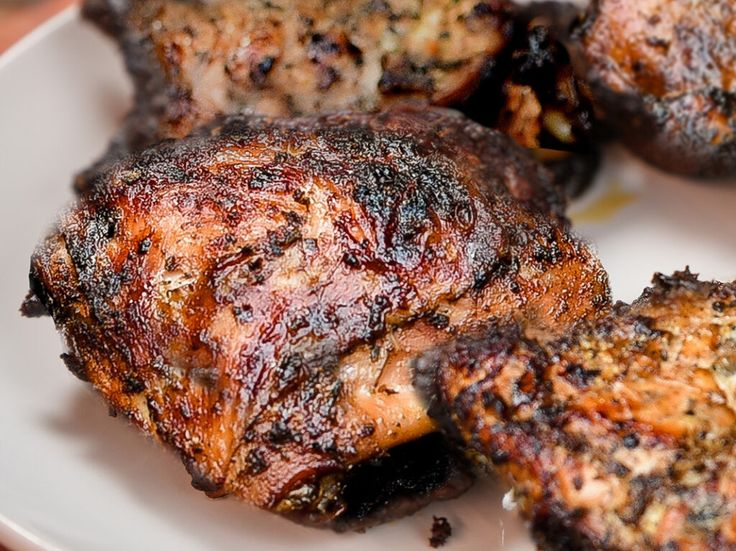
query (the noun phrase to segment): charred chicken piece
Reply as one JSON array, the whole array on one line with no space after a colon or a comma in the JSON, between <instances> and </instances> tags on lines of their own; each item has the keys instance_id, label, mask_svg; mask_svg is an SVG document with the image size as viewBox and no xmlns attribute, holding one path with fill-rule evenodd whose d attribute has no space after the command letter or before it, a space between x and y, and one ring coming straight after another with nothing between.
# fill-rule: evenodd
<instances>
[{"instance_id":1,"label":"charred chicken piece","mask_svg":"<svg viewBox=\"0 0 736 551\"><path fill-rule=\"evenodd\" d=\"M417 383L431 396L433 413L450 421L455 431L509 481L522 511L529 519L543 549L665 550L670 549L715 550L736 548L736 381L736 285L700 281L686 270L669 277L657 275L652 286L632 306L620 304L598 321L580 323L569 336L549 341L543 334L531 337L519 323L500 324L477 338L462 338L418 362Z\"/></svg>"},{"instance_id":2,"label":"charred chicken piece","mask_svg":"<svg viewBox=\"0 0 736 551\"><path fill-rule=\"evenodd\" d=\"M736 173L736 80L733 75L736 62L736 4L730 0L596 0L579 31L581 54L593 91L606 119L632 149L650 162L670 171L697 177L734 177Z\"/></svg>"},{"instance_id":3,"label":"charred chicken piece","mask_svg":"<svg viewBox=\"0 0 736 551\"><path fill-rule=\"evenodd\" d=\"M462 0L450 2L443 0L349 0L331 3L324 0L213 0L209 1L161 0L86 0L83 14L118 40L136 85L136 107L107 157L114 159L165 139L186 137L195 128L219 116L242 113L272 116L289 116L346 110L373 111L404 98L422 98L443 107L467 98L478 86L478 82L507 41L508 16L506 0Z\"/></svg>"},{"instance_id":4,"label":"charred chicken piece","mask_svg":"<svg viewBox=\"0 0 736 551\"><path fill-rule=\"evenodd\" d=\"M455 494L468 484L460 459L447 449L412 386L410 362L417 354L490 316L520 316L547 330L560 329L607 304L607 277L593 254L567 231L561 194L527 155L503 136L449 111L404 107L377 115L349 114L293 119L233 118L207 135L166 143L116 165L65 215L32 257L28 314L45 307L68 343L67 365L144 431L179 452L196 485L212 496L229 494L303 522L339 528L360 527L390 516L410 512L433 498Z\"/></svg>"},{"instance_id":5,"label":"charred chicken piece","mask_svg":"<svg viewBox=\"0 0 736 551\"><path fill-rule=\"evenodd\" d=\"M484 125L500 129L522 145L536 150L542 160L556 171L557 180L576 193L591 179L598 160L592 132L593 120L587 89L574 77L568 53L551 28L548 19L510 8L507 1L460 0L456 2L405 0L379 2L372 0L274 2L224 0L189 2L181 0L87 0L83 9L87 17L109 32L120 44L137 89L137 104L105 159L79 178L78 188L88 188L88 181L105 163L168 138L181 138L219 116L241 113L290 116L345 110L374 111L408 98L421 99L437 106L455 106Z\"/></svg>"}]
</instances>

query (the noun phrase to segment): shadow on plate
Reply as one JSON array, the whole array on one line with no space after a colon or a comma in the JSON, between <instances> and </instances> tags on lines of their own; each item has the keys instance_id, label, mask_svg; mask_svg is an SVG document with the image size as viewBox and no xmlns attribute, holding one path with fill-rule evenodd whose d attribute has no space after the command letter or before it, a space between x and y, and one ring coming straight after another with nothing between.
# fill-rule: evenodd
<instances>
[{"instance_id":1,"label":"shadow on plate","mask_svg":"<svg viewBox=\"0 0 736 551\"><path fill-rule=\"evenodd\" d=\"M123 418L109 417L102 399L89 388L80 388L72 394L58 417L47 418L46 422L52 430L61 433L66 437L84 441L87 447L84 452L85 459L102 468L120 482L119 486L130 492L137 501L157 517L186 532L190 539L200 538L204 548L216 548L219 540L223 543L245 538L250 541L274 539L274 534L279 534L274 544L291 548L311 543L324 542L326 532L302 527L233 499L213 500L189 486L190 479L180 461L170 452L144 435Z\"/></svg>"},{"instance_id":2,"label":"shadow on plate","mask_svg":"<svg viewBox=\"0 0 736 551\"><path fill-rule=\"evenodd\" d=\"M123 418L108 417L103 399L88 387L79 387L69 394L68 401L57 408L58 414L44 420L48 428L82 446L83 460L104 471L147 512L182 533L201 549L222 549L246 543L253 549L262 543L271 550L303 548L328 550L383 548L387 541L393 541L405 549L426 549L433 515L448 517L453 527L452 551L470 551L476 549L480 541L496 543L496 548L517 551L532 549L525 527L516 514L502 509L501 502L504 490L491 481L479 483L460 500L436 503L406 519L369 530L366 534L335 534L329 531L305 528L233 499L212 500L189 486L190 479L183 466L175 456L145 436Z\"/></svg>"}]
</instances>

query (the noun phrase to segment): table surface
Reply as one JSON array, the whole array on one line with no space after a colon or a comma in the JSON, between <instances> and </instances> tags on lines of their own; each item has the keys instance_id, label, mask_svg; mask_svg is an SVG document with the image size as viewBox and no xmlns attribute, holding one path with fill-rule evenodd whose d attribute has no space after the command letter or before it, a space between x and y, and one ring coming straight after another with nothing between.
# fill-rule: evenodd
<instances>
[{"instance_id":1,"label":"table surface","mask_svg":"<svg viewBox=\"0 0 736 551\"><path fill-rule=\"evenodd\" d=\"M14 1L0 3L0 54L36 27L65 8L75 3L75 0L42 0L31 2L18 2ZM0 542L0 551L12 551L4 547Z\"/></svg>"},{"instance_id":2,"label":"table surface","mask_svg":"<svg viewBox=\"0 0 736 551\"><path fill-rule=\"evenodd\" d=\"M72 4L76 3L75 0L0 0L0 54L40 24L60 11Z\"/></svg>"}]
</instances>

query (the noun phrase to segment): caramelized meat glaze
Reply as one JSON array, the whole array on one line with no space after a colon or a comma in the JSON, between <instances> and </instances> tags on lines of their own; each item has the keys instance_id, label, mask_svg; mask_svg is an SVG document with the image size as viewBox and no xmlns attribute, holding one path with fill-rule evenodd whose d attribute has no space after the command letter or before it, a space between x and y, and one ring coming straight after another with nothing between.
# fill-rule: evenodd
<instances>
[{"instance_id":1,"label":"caramelized meat glaze","mask_svg":"<svg viewBox=\"0 0 736 551\"><path fill-rule=\"evenodd\" d=\"M457 494L469 483L463 460L446 446L413 389L410 362L418 354L491 316L517 316L548 331L558 331L608 304L607 277L593 254L567 231L562 194L530 157L504 137L449 111L402 107L378 115L346 114L290 119L236 117L197 136L160 145L113 166L59 221L31 258L31 296L25 307L27 314L46 309L69 345L65 360L74 373L93 384L116 410L181 456L197 487L214 496L233 494L258 506L304 522L341 528L362 526L415 509L430 499Z\"/></svg>"}]
</instances>

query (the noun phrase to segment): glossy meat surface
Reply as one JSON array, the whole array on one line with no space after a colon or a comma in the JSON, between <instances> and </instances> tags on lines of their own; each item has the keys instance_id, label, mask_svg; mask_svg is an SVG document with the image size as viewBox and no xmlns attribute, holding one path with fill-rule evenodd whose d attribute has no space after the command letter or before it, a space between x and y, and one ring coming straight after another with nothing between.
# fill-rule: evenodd
<instances>
[{"instance_id":1,"label":"glossy meat surface","mask_svg":"<svg viewBox=\"0 0 736 551\"><path fill-rule=\"evenodd\" d=\"M65 215L32 257L31 290L53 317L68 345L67 365L81 377L90 380L115 409L179 453L198 487L212 495L235 494L257 505L310 523L360 524L377 511L349 503L352 468L436 430L413 389L409 363L418 353L489 316L518 315L541 327L559 329L608 303L607 277L593 254L567 231L560 194L534 162L507 139L451 111L403 108L376 115L349 114L280 120L234 118L208 135L165 144L115 166ZM430 492L419 493L418 504L440 491L447 480L433 480ZM457 469L440 456L449 475ZM377 508L389 499L376 499Z\"/></svg>"},{"instance_id":2,"label":"glossy meat surface","mask_svg":"<svg viewBox=\"0 0 736 551\"><path fill-rule=\"evenodd\" d=\"M666 170L694 176L734 178L736 171L736 4L730 0L596 0L579 33L583 61L596 96L606 118L636 153Z\"/></svg>"},{"instance_id":3,"label":"glossy meat surface","mask_svg":"<svg viewBox=\"0 0 736 551\"><path fill-rule=\"evenodd\" d=\"M736 549L736 385L734 370L736 358L736 285L702 282L687 271L668 277L657 275L653 285L631 306L621 304L595 322L583 322L569 335L556 341L528 335L518 324L501 324L477 337L464 338L419 361L417 383L432 397L432 412L450 422L459 435L509 481L522 512L531 520L535 534L543 549L667 550L671 549L710 550Z\"/></svg>"}]
</instances>

